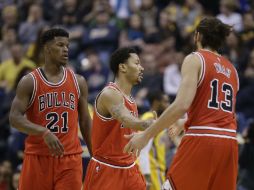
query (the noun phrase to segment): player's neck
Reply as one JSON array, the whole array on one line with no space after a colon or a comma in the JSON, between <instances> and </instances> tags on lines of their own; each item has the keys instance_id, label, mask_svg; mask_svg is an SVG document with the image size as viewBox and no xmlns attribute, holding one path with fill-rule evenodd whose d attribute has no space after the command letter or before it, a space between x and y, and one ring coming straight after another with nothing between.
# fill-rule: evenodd
<instances>
[{"instance_id":1,"label":"player's neck","mask_svg":"<svg viewBox=\"0 0 254 190\"><path fill-rule=\"evenodd\" d=\"M63 67L61 66L50 64L44 64L42 67L42 68L44 72L49 74L52 75L56 75L63 72Z\"/></svg>"},{"instance_id":2,"label":"player's neck","mask_svg":"<svg viewBox=\"0 0 254 190\"><path fill-rule=\"evenodd\" d=\"M221 56L217 51L212 49L208 47L204 47L206 48L202 48L202 50L208 51L213 53L219 56Z\"/></svg>"},{"instance_id":3,"label":"player's neck","mask_svg":"<svg viewBox=\"0 0 254 190\"><path fill-rule=\"evenodd\" d=\"M123 81L119 79L116 79L114 82L119 89L119 90L123 91L121 92L123 93L127 96L130 96L131 94L132 85L127 83L126 81Z\"/></svg>"}]
</instances>

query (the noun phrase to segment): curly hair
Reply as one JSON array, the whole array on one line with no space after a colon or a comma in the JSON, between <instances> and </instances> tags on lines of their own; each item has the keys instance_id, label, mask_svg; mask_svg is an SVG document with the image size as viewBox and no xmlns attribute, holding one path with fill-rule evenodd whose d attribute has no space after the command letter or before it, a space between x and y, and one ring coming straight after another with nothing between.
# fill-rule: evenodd
<instances>
[{"instance_id":1,"label":"curly hair","mask_svg":"<svg viewBox=\"0 0 254 190\"><path fill-rule=\"evenodd\" d=\"M214 17L208 17L203 19L202 19L197 27L196 31L202 34L202 36L201 43L203 47L209 47L215 50L218 50L225 42L226 38L230 33L232 30L232 26L222 23L220 20Z\"/></svg>"},{"instance_id":2,"label":"curly hair","mask_svg":"<svg viewBox=\"0 0 254 190\"><path fill-rule=\"evenodd\" d=\"M122 64L126 62L130 56L130 53L134 53L137 54L137 51L133 48L127 47L123 47L118 49L114 52L113 53L111 56L110 61L110 67L111 71L115 74L113 75L117 75L119 68L119 64Z\"/></svg>"},{"instance_id":3,"label":"curly hair","mask_svg":"<svg viewBox=\"0 0 254 190\"><path fill-rule=\"evenodd\" d=\"M47 42L48 42L52 40L56 37L67 37L67 38L69 37L69 33L65 30L61 28L51 28L53 29L46 30L46 31L42 33L40 40L43 47Z\"/></svg>"}]
</instances>

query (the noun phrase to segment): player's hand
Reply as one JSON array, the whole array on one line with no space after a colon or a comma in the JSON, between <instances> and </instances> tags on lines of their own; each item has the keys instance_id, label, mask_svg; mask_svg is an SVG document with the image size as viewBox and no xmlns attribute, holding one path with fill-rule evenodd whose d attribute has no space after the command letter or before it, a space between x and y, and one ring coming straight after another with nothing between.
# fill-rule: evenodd
<instances>
[{"instance_id":1,"label":"player's hand","mask_svg":"<svg viewBox=\"0 0 254 190\"><path fill-rule=\"evenodd\" d=\"M126 153L133 154L137 157L139 156L140 152L144 146L148 143L149 139L146 137L144 132L142 131L143 132L134 133L129 135L125 135L124 134L125 138L130 139L130 140L126 146L124 147L124 151L122 152Z\"/></svg>"},{"instance_id":2,"label":"player's hand","mask_svg":"<svg viewBox=\"0 0 254 190\"><path fill-rule=\"evenodd\" d=\"M49 149L53 157L54 156L63 156L64 152L64 148L62 144L57 137L52 133L50 132L45 135L44 136L43 138Z\"/></svg>"},{"instance_id":3,"label":"player's hand","mask_svg":"<svg viewBox=\"0 0 254 190\"><path fill-rule=\"evenodd\" d=\"M168 130L168 134L171 139L172 139L180 135L180 134L183 130L182 127L175 125L173 125L169 127Z\"/></svg>"},{"instance_id":4,"label":"player's hand","mask_svg":"<svg viewBox=\"0 0 254 190\"><path fill-rule=\"evenodd\" d=\"M155 120L159 117L158 116L156 111L152 111L154 121Z\"/></svg>"}]
</instances>

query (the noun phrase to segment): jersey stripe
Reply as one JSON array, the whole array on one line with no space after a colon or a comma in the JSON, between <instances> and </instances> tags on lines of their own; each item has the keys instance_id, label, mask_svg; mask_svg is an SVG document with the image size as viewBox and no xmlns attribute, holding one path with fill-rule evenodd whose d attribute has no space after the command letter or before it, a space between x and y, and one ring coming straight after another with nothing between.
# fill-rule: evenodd
<instances>
[{"instance_id":1,"label":"jersey stripe","mask_svg":"<svg viewBox=\"0 0 254 190\"><path fill-rule=\"evenodd\" d=\"M72 70L68 70L71 72L74 82L76 88L78 93L78 97L80 98L80 93L81 95L80 90L78 83L77 78L73 71Z\"/></svg>"},{"instance_id":2,"label":"jersey stripe","mask_svg":"<svg viewBox=\"0 0 254 190\"><path fill-rule=\"evenodd\" d=\"M94 107L94 111L95 113L101 120L106 121L110 121L114 119L111 115L111 117L106 117L100 114L97 109L97 99L98 99L100 95L103 91L105 88L97 95L97 96L95 100Z\"/></svg>"},{"instance_id":3,"label":"jersey stripe","mask_svg":"<svg viewBox=\"0 0 254 190\"><path fill-rule=\"evenodd\" d=\"M211 130L220 131L224 131L234 133L236 133L236 130L231 129L219 128L215 127L201 126L190 126L189 129L200 129Z\"/></svg>"},{"instance_id":4,"label":"jersey stripe","mask_svg":"<svg viewBox=\"0 0 254 190\"><path fill-rule=\"evenodd\" d=\"M113 168L122 169L129 169L133 167L134 165L135 167L135 162L132 164L128 166L118 166L106 163L98 160L93 157L91 159L95 161L96 162L100 163L100 164L108 166Z\"/></svg>"},{"instance_id":5,"label":"jersey stripe","mask_svg":"<svg viewBox=\"0 0 254 190\"><path fill-rule=\"evenodd\" d=\"M184 135L185 136L190 136L205 137L212 137L221 138L230 139L237 140L236 137L229 136L225 135L221 135L209 134L201 134L189 133Z\"/></svg>"},{"instance_id":6,"label":"jersey stripe","mask_svg":"<svg viewBox=\"0 0 254 190\"><path fill-rule=\"evenodd\" d=\"M234 69L237 77L237 91L239 91L240 87L239 76L237 71L235 67L233 66Z\"/></svg>"},{"instance_id":7,"label":"jersey stripe","mask_svg":"<svg viewBox=\"0 0 254 190\"><path fill-rule=\"evenodd\" d=\"M205 61L202 55L198 52L192 52L199 57L201 65L201 72L199 78L198 85L199 87L202 82L204 78L205 74Z\"/></svg>"},{"instance_id":8,"label":"jersey stripe","mask_svg":"<svg viewBox=\"0 0 254 190\"><path fill-rule=\"evenodd\" d=\"M29 102L27 109L32 105L35 99L35 95L37 91L37 89L38 87L36 78L33 73L28 73L32 76L33 82L33 90L32 95Z\"/></svg>"}]
</instances>

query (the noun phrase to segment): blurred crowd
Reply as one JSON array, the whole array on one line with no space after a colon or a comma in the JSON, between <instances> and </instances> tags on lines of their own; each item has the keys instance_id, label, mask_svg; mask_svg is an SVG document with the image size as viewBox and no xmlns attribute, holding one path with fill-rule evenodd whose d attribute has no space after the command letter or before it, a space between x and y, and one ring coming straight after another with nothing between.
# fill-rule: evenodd
<instances>
[{"instance_id":1,"label":"blurred crowd","mask_svg":"<svg viewBox=\"0 0 254 190\"><path fill-rule=\"evenodd\" d=\"M117 47L132 46L138 50L142 65L145 68L143 82L134 88L133 93L139 108L140 115L150 110L152 105L147 96L152 92L160 92L166 94L171 103L174 99L181 79L180 70L184 56L195 50L193 39L194 28L202 18L208 16L215 16L224 22L233 26L233 30L219 53L227 57L234 65L238 71L240 80L240 88L236 106L238 126L239 152L239 190L254 190L254 100L252 96L254 92L254 0L215 0L211 1L201 0L63 0L1 0L0 5L0 100L1 104L0 109L0 190L16 189L22 161L25 135L10 128L8 118L10 106L19 80L26 74L35 68L43 65L43 53L39 38L41 33L50 27L60 27L66 29L70 35L69 58L69 66L77 73L84 76L87 80L89 91L89 102L92 106L96 96L106 83L113 80L108 64L110 55ZM170 159L178 143L175 141L166 146L171 152L166 154ZM90 157L85 152L83 157Z\"/></svg>"}]
</instances>

